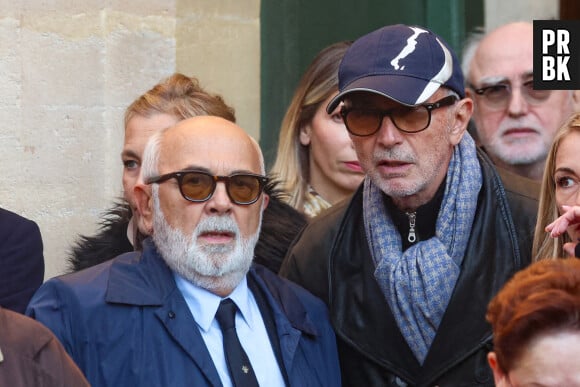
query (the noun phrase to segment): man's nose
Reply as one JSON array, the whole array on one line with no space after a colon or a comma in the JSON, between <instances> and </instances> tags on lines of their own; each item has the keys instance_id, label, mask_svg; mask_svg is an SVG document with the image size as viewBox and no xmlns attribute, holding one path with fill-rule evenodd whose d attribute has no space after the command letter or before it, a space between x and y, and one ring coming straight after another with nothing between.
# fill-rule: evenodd
<instances>
[{"instance_id":1,"label":"man's nose","mask_svg":"<svg viewBox=\"0 0 580 387\"><path fill-rule=\"evenodd\" d=\"M212 196L205 205L208 211L214 214L222 214L227 213L232 210L233 204L227 193L225 182L220 181L216 183L216 187L214 192Z\"/></svg>"},{"instance_id":2,"label":"man's nose","mask_svg":"<svg viewBox=\"0 0 580 387\"><path fill-rule=\"evenodd\" d=\"M513 87L512 90L508 106L508 114L512 116L520 116L526 114L528 111L529 105L520 87Z\"/></svg>"},{"instance_id":3,"label":"man's nose","mask_svg":"<svg viewBox=\"0 0 580 387\"><path fill-rule=\"evenodd\" d=\"M377 140L379 144L380 144L386 148L389 148L395 145L400 144L403 140L403 135L401 131L395 126L393 121L391 117L386 115L382 118L380 130L374 135L378 136Z\"/></svg>"}]
</instances>

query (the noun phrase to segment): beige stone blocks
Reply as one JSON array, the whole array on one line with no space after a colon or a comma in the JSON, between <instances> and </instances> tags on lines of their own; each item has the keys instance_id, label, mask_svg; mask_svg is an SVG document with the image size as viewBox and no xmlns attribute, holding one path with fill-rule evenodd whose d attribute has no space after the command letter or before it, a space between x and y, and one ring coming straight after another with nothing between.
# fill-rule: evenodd
<instances>
[{"instance_id":1,"label":"beige stone blocks","mask_svg":"<svg viewBox=\"0 0 580 387\"><path fill-rule=\"evenodd\" d=\"M227 103L235 107L238 124L248 131L254 138L259 139L260 67L259 18L260 2L256 0L233 1L229 0L217 1L178 1L177 12L179 16L176 28L177 46L177 71L198 77L204 87L223 95Z\"/></svg>"},{"instance_id":2,"label":"beige stone blocks","mask_svg":"<svg viewBox=\"0 0 580 387\"><path fill-rule=\"evenodd\" d=\"M26 1L0 4L0 117L0 132L0 205L35 220L40 226L45 246L46 278L64 272L66 252L78 233L94 233L99 216L121 192L121 170L120 153L122 146L124 109L132 100L164 77L175 71L175 30L176 20L174 3L163 1L143 1L132 7L120 3L103 6L102 1L54 1L50 2Z\"/></svg>"}]
</instances>

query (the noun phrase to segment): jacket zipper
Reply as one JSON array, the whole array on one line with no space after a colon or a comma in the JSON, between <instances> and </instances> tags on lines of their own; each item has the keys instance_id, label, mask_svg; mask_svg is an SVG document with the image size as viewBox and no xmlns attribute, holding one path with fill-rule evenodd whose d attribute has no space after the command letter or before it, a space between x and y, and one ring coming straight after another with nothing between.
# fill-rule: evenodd
<instances>
[{"instance_id":1,"label":"jacket zipper","mask_svg":"<svg viewBox=\"0 0 580 387\"><path fill-rule=\"evenodd\" d=\"M406 214L409 219L409 228L408 241L413 244L416 240L415 226L416 224L416 212L406 212Z\"/></svg>"}]
</instances>

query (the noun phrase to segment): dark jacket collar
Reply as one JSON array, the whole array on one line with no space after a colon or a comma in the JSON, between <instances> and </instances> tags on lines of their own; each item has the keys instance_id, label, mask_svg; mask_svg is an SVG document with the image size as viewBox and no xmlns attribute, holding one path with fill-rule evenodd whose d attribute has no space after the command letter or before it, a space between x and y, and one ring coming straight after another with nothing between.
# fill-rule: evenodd
<instances>
[{"instance_id":1,"label":"dark jacket collar","mask_svg":"<svg viewBox=\"0 0 580 387\"><path fill-rule=\"evenodd\" d=\"M128 304L142 306L151 306L163 304L168 295L177 288L171 271L159 254L151 239L146 239L143 244L143 251L127 253L116 258L111 266L109 280L105 297L106 302Z\"/></svg>"}]
</instances>

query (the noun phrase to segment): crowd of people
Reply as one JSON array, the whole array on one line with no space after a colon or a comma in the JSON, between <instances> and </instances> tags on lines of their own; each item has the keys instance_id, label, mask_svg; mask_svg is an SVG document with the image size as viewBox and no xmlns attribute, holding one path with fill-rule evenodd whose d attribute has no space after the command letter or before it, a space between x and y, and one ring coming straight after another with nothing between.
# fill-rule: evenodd
<instances>
[{"instance_id":1,"label":"crowd of people","mask_svg":"<svg viewBox=\"0 0 580 387\"><path fill-rule=\"evenodd\" d=\"M280 127L277 158L268 172L259 144L236 124L235 111L221 97L202 88L198 79L177 73L162 80L125 109L123 152L123 194L102 217L96 236L79 236L68 255L70 273L44 281L43 243L37 223L0 208L0 385L97 386L408 386L511 385L580 386L580 369L575 365L580 343L580 260L580 165L575 153L580 145L580 121L575 90L533 90L533 27L520 21L468 38L462 62L442 37L424 27L399 24L382 27L355 40L335 43L321 50L302 76Z\"/></svg>"}]
</instances>

